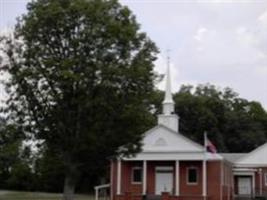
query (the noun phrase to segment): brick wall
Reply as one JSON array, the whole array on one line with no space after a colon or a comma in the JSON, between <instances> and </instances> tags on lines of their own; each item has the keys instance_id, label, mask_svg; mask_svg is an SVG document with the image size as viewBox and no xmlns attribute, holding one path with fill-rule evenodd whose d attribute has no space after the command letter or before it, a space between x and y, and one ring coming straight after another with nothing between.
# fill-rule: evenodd
<instances>
[{"instance_id":1,"label":"brick wall","mask_svg":"<svg viewBox=\"0 0 267 200\"><path fill-rule=\"evenodd\" d=\"M222 165L222 178L221 182L222 188L222 200L231 200L233 197L234 186L233 177L232 166L231 164L227 162L223 162Z\"/></svg>"},{"instance_id":2,"label":"brick wall","mask_svg":"<svg viewBox=\"0 0 267 200\"><path fill-rule=\"evenodd\" d=\"M202 161L180 161L180 197L170 196L170 200L197 200L202 199ZM137 166L137 165L142 166L142 161L138 162L134 161L130 161L126 162L121 162L122 179L121 190L121 195L116 197L117 185L117 163L112 161L112 170L113 176L111 183L113 185L112 189L113 199L116 200L126 200L124 196L127 192L132 194L131 200L137 200L142 199L142 184L133 184L131 181L131 177L132 167ZM220 161L216 161L212 162L207 162L207 171L208 169L207 178L208 183L207 185L208 189L207 191L209 196L208 200L220 200L222 196L226 197L222 200L231 200L226 198L229 190L224 186L222 191L221 178L221 169L222 165ZM147 164L147 194L155 194L155 170L156 166L172 166L174 170L173 171L174 180L173 185L176 189L175 182L175 161L157 162L159 161L148 161ZM197 168L198 174L198 180L197 184L191 185L187 183L187 167L193 167ZM231 170L226 167L224 173L229 176Z\"/></svg>"},{"instance_id":3,"label":"brick wall","mask_svg":"<svg viewBox=\"0 0 267 200\"><path fill-rule=\"evenodd\" d=\"M260 184L262 181L262 192L266 194L267 194L267 185L265 185L265 174L267 174L267 167L261 167L261 168L257 168L257 172L255 172L255 184L256 192L259 192L260 190ZM261 169L261 173L260 174L260 169Z\"/></svg>"},{"instance_id":4,"label":"brick wall","mask_svg":"<svg viewBox=\"0 0 267 200\"><path fill-rule=\"evenodd\" d=\"M263 189L266 194L267 194L267 185L265 183L265 174L267 174L267 167L263 168L262 169L262 174L263 178L262 176L263 180L262 178L263 182L262 180L263 184Z\"/></svg>"},{"instance_id":5,"label":"brick wall","mask_svg":"<svg viewBox=\"0 0 267 200\"><path fill-rule=\"evenodd\" d=\"M180 194L183 195L202 195L202 161L181 161L180 164ZM187 170L189 167L193 167L197 169L198 178L197 183L198 184L188 184L187 181Z\"/></svg>"}]
</instances>

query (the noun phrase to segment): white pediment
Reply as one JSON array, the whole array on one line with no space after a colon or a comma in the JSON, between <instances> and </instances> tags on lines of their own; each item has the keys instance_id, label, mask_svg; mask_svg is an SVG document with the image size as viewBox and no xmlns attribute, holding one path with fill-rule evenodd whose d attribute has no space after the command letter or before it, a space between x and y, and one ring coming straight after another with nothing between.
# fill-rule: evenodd
<instances>
[{"instance_id":1,"label":"white pediment","mask_svg":"<svg viewBox=\"0 0 267 200\"><path fill-rule=\"evenodd\" d=\"M200 145L187 138L180 134L175 132L172 130L160 125L159 125L146 132L145 136L143 139L143 152L203 152L204 148Z\"/></svg>"},{"instance_id":2,"label":"white pediment","mask_svg":"<svg viewBox=\"0 0 267 200\"><path fill-rule=\"evenodd\" d=\"M159 138L155 141L154 146L167 146L168 145L165 139L161 138Z\"/></svg>"},{"instance_id":3,"label":"white pediment","mask_svg":"<svg viewBox=\"0 0 267 200\"><path fill-rule=\"evenodd\" d=\"M235 162L236 166L237 165L243 166L241 165L248 166L267 166L267 143L265 143L265 144L259 147L245 156Z\"/></svg>"}]
</instances>

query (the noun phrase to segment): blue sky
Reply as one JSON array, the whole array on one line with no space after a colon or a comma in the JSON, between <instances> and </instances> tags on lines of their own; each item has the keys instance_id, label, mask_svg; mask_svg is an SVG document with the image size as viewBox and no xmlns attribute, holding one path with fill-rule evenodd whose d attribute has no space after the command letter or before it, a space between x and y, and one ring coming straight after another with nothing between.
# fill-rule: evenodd
<instances>
[{"instance_id":1,"label":"blue sky","mask_svg":"<svg viewBox=\"0 0 267 200\"><path fill-rule=\"evenodd\" d=\"M267 0L120 0L121 3L128 6L136 16L138 21L141 25L141 29L147 33L160 49L159 59L156 63L156 70L161 73L164 73L166 68L166 50L170 49L172 80L172 87L174 91L178 90L181 84L190 84L209 83L214 84L222 88L228 86L232 88L239 93L241 97L261 102L267 109ZM0 32L4 32L14 25L16 17L26 12L26 4L27 0L0 0ZM163 88L163 82L158 87Z\"/></svg>"}]
</instances>

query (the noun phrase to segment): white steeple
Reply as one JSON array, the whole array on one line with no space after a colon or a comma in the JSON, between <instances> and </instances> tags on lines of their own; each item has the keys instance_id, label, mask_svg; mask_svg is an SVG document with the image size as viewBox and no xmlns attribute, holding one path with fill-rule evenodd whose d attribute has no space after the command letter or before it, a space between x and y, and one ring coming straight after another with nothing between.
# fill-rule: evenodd
<instances>
[{"instance_id":1,"label":"white steeple","mask_svg":"<svg viewBox=\"0 0 267 200\"><path fill-rule=\"evenodd\" d=\"M166 79L165 92L165 97L163 103L163 114L168 115L173 113L174 111L174 103L171 92L171 83L170 70L169 57L168 59L166 75Z\"/></svg>"},{"instance_id":2,"label":"white steeple","mask_svg":"<svg viewBox=\"0 0 267 200\"><path fill-rule=\"evenodd\" d=\"M162 104L163 106L163 113L160 115L158 115L158 124L164 125L165 126L175 131L176 132L178 132L178 125L179 117L175 114L174 113L174 109L175 105L173 99L171 91L171 84L170 69L169 58L168 56L167 70L166 74L166 78L165 95L164 100Z\"/></svg>"}]
</instances>

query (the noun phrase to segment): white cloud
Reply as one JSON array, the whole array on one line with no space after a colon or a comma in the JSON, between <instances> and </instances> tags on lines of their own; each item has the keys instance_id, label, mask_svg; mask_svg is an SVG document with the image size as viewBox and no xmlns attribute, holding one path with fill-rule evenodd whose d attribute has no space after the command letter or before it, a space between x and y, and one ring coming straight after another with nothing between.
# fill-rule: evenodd
<instances>
[{"instance_id":1,"label":"white cloud","mask_svg":"<svg viewBox=\"0 0 267 200\"><path fill-rule=\"evenodd\" d=\"M262 14L260 15L258 19L259 23L260 23L266 27L267 27L267 10Z\"/></svg>"},{"instance_id":2,"label":"white cloud","mask_svg":"<svg viewBox=\"0 0 267 200\"><path fill-rule=\"evenodd\" d=\"M237 28L236 32L238 41L239 41L241 45L248 46L254 46L258 44L259 40L259 38L254 34L256 33L254 33L247 28L243 27L238 27L240 28Z\"/></svg>"},{"instance_id":3,"label":"white cloud","mask_svg":"<svg viewBox=\"0 0 267 200\"><path fill-rule=\"evenodd\" d=\"M207 0L185 1L171 0L165 1L139 0L135 1L131 0L120 0L121 3L129 6L136 16L138 21L141 25L142 30L146 32L162 51L168 48L172 49L171 63L171 67L173 82L173 91L177 91L180 85L186 83L194 84L210 82L219 86L229 86L239 93L241 97L260 101L267 107L267 77L266 73L267 61L267 0L244 0L240 1L232 0ZM10 19L11 13L14 16L24 12L18 5L9 4L5 11L6 15L9 19L1 18L1 23L7 25L16 18ZM162 53L157 61L155 70L162 74L166 72L166 56ZM159 85L160 89L164 88L164 80ZM28 0L19 0L25 2Z\"/></svg>"},{"instance_id":4,"label":"white cloud","mask_svg":"<svg viewBox=\"0 0 267 200\"><path fill-rule=\"evenodd\" d=\"M203 38L208 31L206 28L202 27L198 29L196 33L193 37L194 39L200 42L204 39Z\"/></svg>"}]
</instances>

